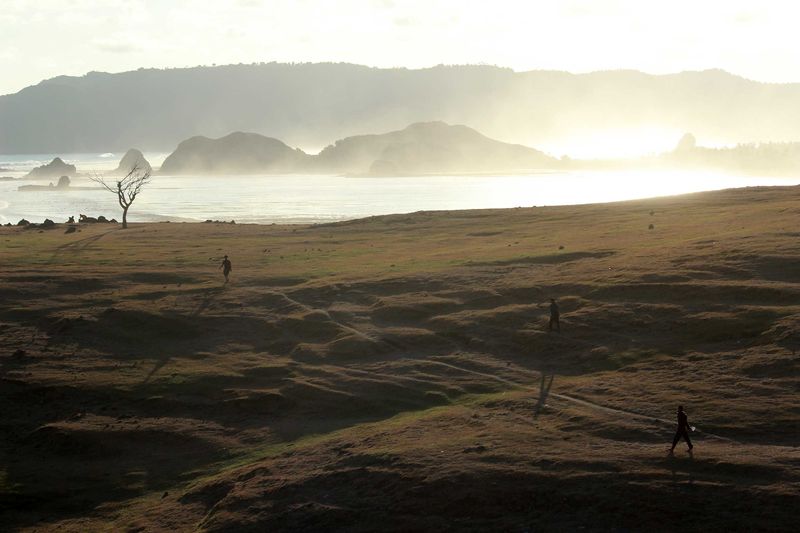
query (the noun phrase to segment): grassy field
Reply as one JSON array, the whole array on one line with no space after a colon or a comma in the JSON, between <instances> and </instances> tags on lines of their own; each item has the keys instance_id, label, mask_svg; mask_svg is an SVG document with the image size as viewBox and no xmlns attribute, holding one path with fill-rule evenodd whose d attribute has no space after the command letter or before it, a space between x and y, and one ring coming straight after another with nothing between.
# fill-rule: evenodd
<instances>
[{"instance_id":1,"label":"grassy field","mask_svg":"<svg viewBox=\"0 0 800 533\"><path fill-rule=\"evenodd\" d=\"M426 212L312 226L202 224L82 225L76 233L0 227L0 406L0 529L28 531L503 530L790 530L796 527L796 506L800 501L800 360L795 352L800 344L800 188L757 188L606 205L452 212ZM698 428L693 455L680 443L674 456L667 455L680 402ZM562 332L547 332L547 302L552 296L562 307ZM228 285L217 268L224 253L230 255L234 268Z\"/></svg>"}]
</instances>

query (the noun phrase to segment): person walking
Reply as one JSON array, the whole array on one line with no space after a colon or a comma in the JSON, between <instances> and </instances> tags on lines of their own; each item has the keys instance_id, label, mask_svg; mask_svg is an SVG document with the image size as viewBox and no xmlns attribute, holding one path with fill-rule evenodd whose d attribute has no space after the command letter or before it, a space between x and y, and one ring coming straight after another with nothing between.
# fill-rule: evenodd
<instances>
[{"instance_id":1,"label":"person walking","mask_svg":"<svg viewBox=\"0 0 800 533\"><path fill-rule=\"evenodd\" d=\"M225 255L223 260L219 268L223 269L223 273L225 278L225 283L229 282L229 275L232 269L232 264L227 255Z\"/></svg>"},{"instance_id":2,"label":"person walking","mask_svg":"<svg viewBox=\"0 0 800 533\"><path fill-rule=\"evenodd\" d=\"M682 405L678 406L677 417L678 425L676 433L674 437L670 453L673 453L676 446L680 439L683 438L687 443L689 451L693 450L693 445L689 436L689 432L695 430L689 423L687 414L686 414Z\"/></svg>"},{"instance_id":3,"label":"person walking","mask_svg":"<svg viewBox=\"0 0 800 533\"><path fill-rule=\"evenodd\" d=\"M560 332L560 322L559 324L560 314L559 309L554 299L551 298L549 308L550 313L550 317L548 327L548 331L552 331L555 324L557 332Z\"/></svg>"}]
</instances>

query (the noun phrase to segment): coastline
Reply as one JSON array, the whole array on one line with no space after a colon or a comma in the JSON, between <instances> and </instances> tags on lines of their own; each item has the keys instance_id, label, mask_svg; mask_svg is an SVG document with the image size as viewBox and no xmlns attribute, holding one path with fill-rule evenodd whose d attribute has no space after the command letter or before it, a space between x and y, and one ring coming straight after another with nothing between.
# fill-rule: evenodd
<instances>
[{"instance_id":1,"label":"coastline","mask_svg":"<svg viewBox=\"0 0 800 533\"><path fill-rule=\"evenodd\" d=\"M667 197L691 193L755 187L789 187L800 184L800 178L759 178L745 179L727 176L701 175L642 175L632 172L625 175L619 173L518 175L514 176L430 176L411 178L378 178L312 177L299 181L287 176L264 177L174 178L158 177L130 212L131 222L203 222L209 219L261 224L322 224L362 218L420 211L440 211L549 206L588 205ZM34 223L49 218L57 222L82 213L92 216L104 215L108 218L119 218L120 213L113 196L96 187L70 186L69 190L39 186L33 190L18 190L17 180L0 183L0 195L5 196L0 212L0 224L16 224L22 217ZM190 196L180 191L195 191ZM497 189L506 191L497 197Z\"/></svg>"}]
</instances>

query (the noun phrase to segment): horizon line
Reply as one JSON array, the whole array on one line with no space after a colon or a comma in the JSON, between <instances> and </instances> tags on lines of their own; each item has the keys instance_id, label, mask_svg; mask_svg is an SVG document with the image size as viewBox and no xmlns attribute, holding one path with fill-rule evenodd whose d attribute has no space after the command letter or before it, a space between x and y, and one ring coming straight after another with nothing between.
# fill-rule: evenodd
<instances>
[{"instance_id":1,"label":"horizon line","mask_svg":"<svg viewBox=\"0 0 800 533\"><path fill-rule=\"evenodd\" d=\"M615 68L584 71L575 71L543 68L537 69L517 70L511 67L480 62L476 63L462 63L448 64L442 63L421 67L394 66L388 67L377 66L341 61L318 61L298 62L262 61L260 62L217 64L202 64L190 66L150 67L143 66L130 70L123 70L114 72L91 70L79 75L59 74L49 78L45 78L34 84L24 86L15 92L2 94L0 98L15 95L27 89L61 78L80 79L96 74L113 76L143 71L157 71L186 70L206 68L210 69L277 65L286 66L304 66L339 65L364 68L374 70L394 70L423 71L444 68L486 68L510 71L515 74L544 73L557 73L575 76L586 76L605 73L634 73L652 77L665 77L697 73L718 72L750 82L765 85L800 85L800 81L778 82L762 81L751 78L717 67L702 69L691 69L661 73L655 73L633 68Z\"/></svg>"}]
</instances>

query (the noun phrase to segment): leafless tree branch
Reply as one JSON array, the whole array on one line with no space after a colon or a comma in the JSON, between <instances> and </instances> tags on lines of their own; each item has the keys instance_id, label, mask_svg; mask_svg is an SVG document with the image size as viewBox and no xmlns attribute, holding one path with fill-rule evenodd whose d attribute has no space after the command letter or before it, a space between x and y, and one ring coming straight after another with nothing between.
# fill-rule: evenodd
<instances>
[{"instance_id":1,"label":"leafless tree branch","mask_svg":"<svg viewBox=\"0 0 800 533\"><path fill-rule=\"evenodd\" d=\"M119 204L123 211L123 228L127 228L127 211L144 187L150 182L151 172L142 172L138 166L134 166L125 176L112 185L105 181L104 177L96 175L90 179L101 186L106 190L116 195Z\"/></svg>"}]
</instances>

